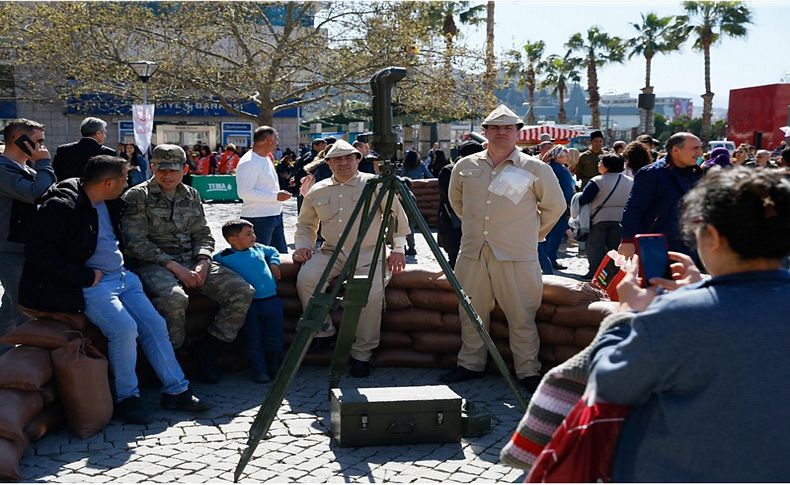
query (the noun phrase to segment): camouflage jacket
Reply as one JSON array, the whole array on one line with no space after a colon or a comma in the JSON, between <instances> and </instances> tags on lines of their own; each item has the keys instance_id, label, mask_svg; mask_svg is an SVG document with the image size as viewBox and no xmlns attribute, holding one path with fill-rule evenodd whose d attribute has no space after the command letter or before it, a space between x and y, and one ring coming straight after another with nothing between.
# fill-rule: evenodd
<instances>
[{"instance_id":1,"label":"camouflage jacket","mask_svg":"<svg viewBox=\"0 0 790 485\"><path fill-rule=\"evenodd\" d=\"M124 255L131 266L147 263L164 265L173 260L180 263L203 254L210 259L214 249L215 242L206 221L199 193L194 188L181 184L177 188L175 197L172 201L165 196L154 178L128 190L122 197L128 205L121 221L123 237L126 244Z\"/></svg>"}]
</instances>

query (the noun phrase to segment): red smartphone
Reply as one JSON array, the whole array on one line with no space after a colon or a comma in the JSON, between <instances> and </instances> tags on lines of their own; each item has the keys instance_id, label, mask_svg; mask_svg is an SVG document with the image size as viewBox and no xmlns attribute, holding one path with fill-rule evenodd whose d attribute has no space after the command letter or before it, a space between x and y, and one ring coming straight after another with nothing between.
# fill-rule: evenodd
<instances>
[{"instance_id":1,"label":"red smartphone","mask_svg":"<svg viewBox=\"0 0 790 485\"><path fill-rule=\"evenodd\" d=\"M635 242L636 252L639 258L639 273L642 280L642 286L646 287L650 286L649 279L657 277L671 279L671 274L670 263L668 255L668 246L666 238L663 234L639 234L635 236Z\"/></svg>"}]
</instances>

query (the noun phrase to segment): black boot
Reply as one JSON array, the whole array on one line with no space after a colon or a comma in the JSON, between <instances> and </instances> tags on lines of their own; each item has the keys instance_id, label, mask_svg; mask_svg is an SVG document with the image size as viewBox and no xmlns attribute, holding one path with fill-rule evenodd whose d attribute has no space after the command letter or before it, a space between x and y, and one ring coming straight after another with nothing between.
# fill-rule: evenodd
<instances>
[{"instance_id":1,"label":"black boot","mask_svg":"<svg viewBox=\"0 0 790 485\"><path fill-rule=\"evenodd\" d=\"M282 352L271 352L267 351L265 354L265 361L267 369L267 373L270 379L274 379L281 365L282 361Z\"/></svg>"},{"instance_id":2,"label":"black boot","mask_svg":"<svg viewBox=\"0 0 790 485\"><path fill-rule=\"evenodd\" d=\"M211 335L207 335L204 341L200 352L198 355L198 372L196 377L198 381L205 383L212 384L219 381L221 374L218 362L222 349L225 347L225 343Z\"/></svg>"}]
</instances>

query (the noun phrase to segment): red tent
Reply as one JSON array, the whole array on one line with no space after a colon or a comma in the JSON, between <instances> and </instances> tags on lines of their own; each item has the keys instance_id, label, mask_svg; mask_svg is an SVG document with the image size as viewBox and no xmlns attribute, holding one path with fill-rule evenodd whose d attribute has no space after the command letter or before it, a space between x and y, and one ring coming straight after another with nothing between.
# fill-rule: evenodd
<instances>
[{"instance_id":1,"label":"red tent","mask_svg":"<svg viewBox=\"0 0 790 485\"><path fill-rule=\"evenodd\" d=\"M520 131L518 135L517 143L522 144L534 144L540 141L540 135L547 133L554 139L557 141L565 140L582 135L582 132L577 130L549 125L534 125L532 126L524 126Z\"/></svg>"}]
</instances>

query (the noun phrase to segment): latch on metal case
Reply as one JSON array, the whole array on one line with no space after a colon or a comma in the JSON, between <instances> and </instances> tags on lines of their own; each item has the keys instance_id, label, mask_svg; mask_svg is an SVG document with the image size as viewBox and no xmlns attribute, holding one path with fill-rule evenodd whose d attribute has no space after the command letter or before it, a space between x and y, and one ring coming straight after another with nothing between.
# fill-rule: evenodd
<instances>
[{"instance_id":1,"label":"latch on metal case","mask_svg":"<svg viewBox=\"0 0 790 485\"><path fill-rule=\"evenodd\" d=\"M441 425L443 422L443 413L441 412L437 412L436 417L436 423L437 425Z\"/></svg>"},{"instance_id":2,"label":"latch on metal case","mask_svg":"<svg viewBox=\"0 0 790 485\"><path fill-rule=\"evenodd\" d=\"M366 415L362 415L361 417L360 424L360 429L365 430L367 430L368 421L368 417Z\"/></svg>"}]
</instances>

